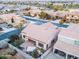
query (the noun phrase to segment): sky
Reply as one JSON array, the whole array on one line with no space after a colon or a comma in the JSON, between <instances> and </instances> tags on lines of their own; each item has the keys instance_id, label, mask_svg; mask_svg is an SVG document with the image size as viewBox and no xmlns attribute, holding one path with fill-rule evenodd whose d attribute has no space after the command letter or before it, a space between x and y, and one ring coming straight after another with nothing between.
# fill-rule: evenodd
<instances>
[{"instance_id":1,"label":"sky","mask_svg":"<svg viewBox=\"0 0 79 59\"><path fill-rule=\"evenodd\" d=\"M79 0L20 0L20 1L79 1ZM17 1L17 0L0 0L0 1ZM18 0L19 1L19 0Z\"/></svg>"}]
</instances>

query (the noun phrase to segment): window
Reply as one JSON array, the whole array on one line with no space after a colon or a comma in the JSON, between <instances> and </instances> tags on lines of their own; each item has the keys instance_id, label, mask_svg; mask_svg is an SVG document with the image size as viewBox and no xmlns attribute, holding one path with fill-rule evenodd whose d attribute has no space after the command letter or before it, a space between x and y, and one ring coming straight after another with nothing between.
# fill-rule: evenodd
<instances>
[{"instance_id":1,"label":"window","mask_svg":"<svg viewBox=\"0 0 79 59\"><path fill-rule=\"evenodd\" d=\"M46 48L48 49L49 48L47 43Z\"/></svg>"},{"instance_id":2,"label":"window","mask_svg":"<svg viewBox=\"0 0 79 59\"><path fill-rule=\"evenodd\" d=\"M79 58L72 55L68 55L68 59L77 59Z\"/></svg>"},{"instance_id":3,"label":"window","mask_svg":"<svg viewBox=\"0 0 79 59\"><path fill-rule=\"evenodd\" d=\"M20 33L19 37L22 38L22 35Z\"/></svg>"},{"instance_id":4,"label":"window","mask_svg":"<svg viewBox=\"0 0 79 59\"><path fill-rule=\"evenodd\" d=\"M73 14L72 17L74 17Z\"/></svg>"},{"instance_id":5,"label":"window","mask_svg":"<svg viewBox=\"0 0 79 59\"><path fill-rule=\"evenodd\" d=\"M55 49L54 53L59 55L63 57L66 57L66 53L65 53L62 51Z\"/></svg>"},{"instance_id":6,"label":"window","mask_svg":"<svg viewBox=\"0 0 79 59\"><path fill-rule=\"evenodd\" d=\"M43 47L43 44L39 43L37 44L41 47Z\"/></svg>"},{"instance_id":7,"label":"window","mask_svg":"<svg viewBox=\"0 0 79 59\"><path fill-rule=\"evenodd\" d=\"M79 45L79 41L75 40L74 43L75 45Z\"/></svg>"},{"instance_id":8,"label":"window","mask_svg":"<svg viewBox=\"0 0 79 59\"><path fill-rule=\"evenodd\" d=\"M25 35L23 35L23 38L25 38Z\"/></svg>"}]
</instances>

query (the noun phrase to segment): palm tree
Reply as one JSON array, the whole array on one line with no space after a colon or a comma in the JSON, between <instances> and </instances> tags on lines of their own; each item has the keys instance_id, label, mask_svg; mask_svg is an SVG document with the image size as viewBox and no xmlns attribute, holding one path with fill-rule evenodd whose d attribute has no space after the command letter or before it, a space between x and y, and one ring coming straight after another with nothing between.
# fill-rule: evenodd
<instances>
[{"instance_id":1,"label":"palm tree","mask_svg":"<svg viewBox=\"0 0 79 59\"><path fill-rule=\"evenodd\" d=\"M12 24L13 23L15 22L13 17L11 20Z\"/></svg>"}]
</instances>

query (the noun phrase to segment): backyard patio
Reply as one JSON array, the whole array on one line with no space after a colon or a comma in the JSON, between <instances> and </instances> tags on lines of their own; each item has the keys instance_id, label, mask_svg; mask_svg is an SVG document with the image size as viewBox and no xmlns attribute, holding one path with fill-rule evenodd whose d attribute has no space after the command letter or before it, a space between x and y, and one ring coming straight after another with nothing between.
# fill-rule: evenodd
<instances>
[{"instance_id":1,"label":"backyard patio","mask_svg":"<svg viewBox=\"0 0 79 59\"><path fill-rule=\"evenodd\" d=\"M35 58L37 58L41 56L44 52L45 51L41 48L39 48L35 46L35 42L34 41L30 41L29 40L25 41L22 45L21 43L20 48L23 52L25 52Z\"/></svg>"},{"instance_id":2,"label":"backyard patio","mask_svg":"<svg viewBox=\"0 0 79 59\"><path fill-rule=\"evenodd\" d=\"M24 52L27 52L28 47L32 48L30 50L31 52L36 49L36 47L33 42L29 41L25 41L25 42L20 45L20 46ZM33 50L32 51L32 49L33 49Z\"/></svg>"}]
</instances>

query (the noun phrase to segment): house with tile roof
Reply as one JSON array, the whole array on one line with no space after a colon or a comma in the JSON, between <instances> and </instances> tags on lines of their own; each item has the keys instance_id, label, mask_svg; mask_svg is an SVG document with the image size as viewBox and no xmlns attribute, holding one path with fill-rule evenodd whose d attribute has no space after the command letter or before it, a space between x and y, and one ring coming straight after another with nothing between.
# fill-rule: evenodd
<instances>
[{"instance_id":1,"label":"house with tile roof","mask_svg":"<svg viewBox=\"0 0 79 59\"><path fill-rule=\"evenodd\" d=\"M70 29L63 29L60 32L58 36L58 40L54 46L53 53L56 53L56 54L62 55L65 58L67 59L69 58L69 59L78 59L79 58L79 32L77 32L79 30L79 28L77 28L77 31L75 31L76 27L75 26L77 26L77 25L75 25L71 28ZM75 28L74 27L75 27Z\"/></svg>"},{"instance_id":2,"label":"house with tile roof","mask_svg":"<svg viewBox=\"0 0 79 59\"><path fill-rule=\"evenodd\" d=\"M17 15L12 13L13 14L6 14L0 15L0 24L2 22L6 22L10 24L15 23L17 23L21 21L22 20L26 20L21 17ZM2 20L2 21L1 22L1 20Z\"/></svg>"},{"instance_id":3,"label":"house with tile roof","mask_svg":"<svg viewBox=\"0 0 79 59\"><path fill-rule=\"evenodd\" d=\"M42 25L29 24L21 33L22 38L26 41L30 41L30 42L34 43L35 46L40 48L44 48L42 49L47 50L53 43L54 45L54 41L57 40L57 35L58 37L59 30L54 27L54 25L48 22L49 23L46 23Z\"/></svg>"}]
</instances>

